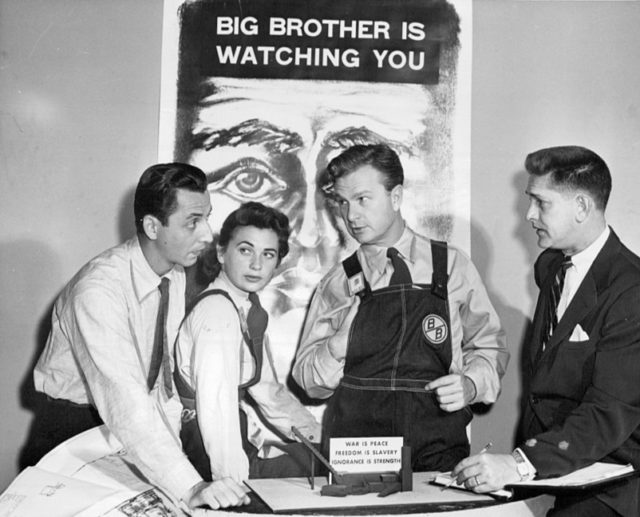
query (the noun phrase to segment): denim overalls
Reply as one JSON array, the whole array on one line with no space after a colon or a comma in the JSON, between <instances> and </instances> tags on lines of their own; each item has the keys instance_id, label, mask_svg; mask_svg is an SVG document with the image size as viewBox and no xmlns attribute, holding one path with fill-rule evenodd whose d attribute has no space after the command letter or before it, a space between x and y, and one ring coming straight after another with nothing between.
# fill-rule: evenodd
<instances>
[{"instance_id":1,"label":"denim overalls","mask_svg":"<svg viewBox=\"0 0 640 517\"><path fill-rule=\"evenodd\" d=\"M452 357L451 332L447 296L447 244L433 240L431 248L434 270L431 284L402 284L371 290L355 253L342 263L351 285L359 285L360 306L351 326L343 377L329 404L326 417L327 437L404 436L404 444L412 447L412 463L414 471L449 470L470 453L466 427L473 415L468 407L452 413L441 410L433 393L426 392L424 388L428 382L450 373Z\"/></svg>"}]
</instances>

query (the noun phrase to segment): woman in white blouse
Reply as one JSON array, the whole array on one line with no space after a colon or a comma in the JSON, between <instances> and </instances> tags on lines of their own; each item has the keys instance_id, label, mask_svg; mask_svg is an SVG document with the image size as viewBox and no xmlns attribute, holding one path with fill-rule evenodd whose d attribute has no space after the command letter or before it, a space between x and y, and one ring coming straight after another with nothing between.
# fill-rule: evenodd
<instances>
[{"instance_id":1,"label":"woman in white blouse","mask_svg":"<svg viewBox=\"0 0 640 517\"><path fill-rule=\"evenodd\" d=\"M277 379L267 337L255 330L258 319L249 314L262 313L262 326L266 326L266 314L258 304L252 311L252 298L268 284L284 256L288 253L289 220L281 211L254 202L244 204L228 216L221 228L212 264L212 282L196 299L184 320L176 342L176 384L184 405L182 438L185 451L205 480L211 479L219 484L221 507L234 504L238 488L247 478L304 476L309 474L309 456L301 444L269 441L256 421L256 412L288 442L295 439L291 429L293 425L312 442L320 442L320 426L314 417Z\"/></svg>"}]
</instances>

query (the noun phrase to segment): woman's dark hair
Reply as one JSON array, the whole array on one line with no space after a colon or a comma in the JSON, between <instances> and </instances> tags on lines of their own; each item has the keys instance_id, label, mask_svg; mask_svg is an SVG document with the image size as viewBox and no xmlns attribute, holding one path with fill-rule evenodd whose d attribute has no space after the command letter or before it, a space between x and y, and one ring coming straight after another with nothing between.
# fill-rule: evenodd
<instances>
[{"instance_id":1,"label":"woman's dark hair","mask_svg":"<svg viewBox=\"0 0 640 517\"><path fill-rule=\"evenodd\" d=\"M261 229L272 229L278 237L278 264L289 253L289 243L290 229L288 217L280 211L257 202L248 202L243 204L237 209L229 214L223 223L217 239L203 255L200 261L200 272L209 282L217 277L221 269L221 265L217 259L216 245L224 248L228 245L237 229L241 227L252 226Z\"/></svg>"}]
</instances>

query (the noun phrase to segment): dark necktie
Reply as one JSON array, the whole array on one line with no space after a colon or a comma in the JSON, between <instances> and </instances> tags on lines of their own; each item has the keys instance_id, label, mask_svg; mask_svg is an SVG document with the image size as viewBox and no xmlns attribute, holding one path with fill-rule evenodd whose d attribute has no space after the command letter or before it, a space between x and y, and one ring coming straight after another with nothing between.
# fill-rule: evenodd
<instances>
[{"instance_id":1,"label":"dark necktie","mask_svg":"<svg viewBox=\"0 0 640 517\"><path fill-rule=\"evenodd\" d=\"M247 315L247 327L251 343L251 348L256 364L256 371L254 377L255 382L259 380L262 367L263 353L263 341L268 322L268 314L261 305L258 295L252 292L248 294L251 305Z\"/></svg>"},{"instance_id":2,"label":"dark necktie","mask_svg":"<svg viewBox=\"0 0 640 517\"><path fill-rule=\"evenodd\" d=\"M391 260L394 270L390 280L389 285L410 284L412 283L411 275L407 266L403 259L399 255L397 249L392 247L387 249L387 255Z\"/></svg>"},{"instance_id":3,"label":"dark necktie","mask_svg":"<svg viewBox=\"0 0 640 517\"><path fill-rule=\"evenodd\" d=\"M162 366L163 374L163 383L167 396L171 396L172 392L170 364L167 335L166 330L166 322L168 310L169 296L169 278L163 277L158 288L160 291L160 300L156 322L153 347L148 379L148 387L150 391L156 383Z\"/></svg>"},{"instance_id":4,"label":"dark necktie","mask_svg":"<svg viewBox=\"0 0 640 517\"><path fill-rule=\"evenodd\" d=\"M571 257L565 256L554 278L554 281L550 290L547 306L547 310L545 314L545 324L543 329L542 349L543 351L558 323L557 310L564 284L566 272L572 264Z\"/></svg>"}]
</instances>

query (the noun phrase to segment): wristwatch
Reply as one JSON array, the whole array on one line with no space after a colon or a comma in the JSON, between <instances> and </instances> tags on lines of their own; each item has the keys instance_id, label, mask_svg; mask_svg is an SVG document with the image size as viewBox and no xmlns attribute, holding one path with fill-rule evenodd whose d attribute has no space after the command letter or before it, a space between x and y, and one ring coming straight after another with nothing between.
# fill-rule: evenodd
<instances>
[{"instance_id":1,"label":"wristwatch","mask_svg":"<svg viewBox=\"0 0 640 517\"><path fill-rule=\"evenodd\" d=\"M520 481L529 481L535 477L536 471L534 467L519 448L516 448L512 453L512 457L515 459L517 471L520 477Z\"/></svg>"}]
</instances>

